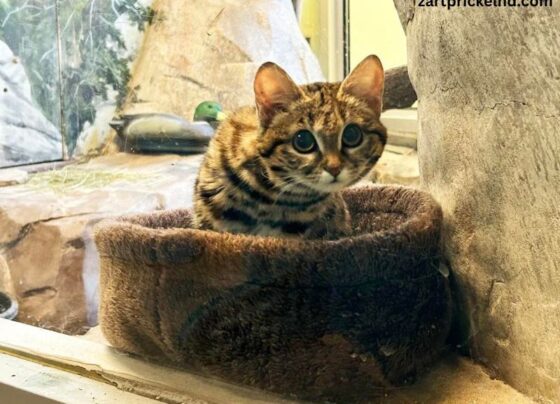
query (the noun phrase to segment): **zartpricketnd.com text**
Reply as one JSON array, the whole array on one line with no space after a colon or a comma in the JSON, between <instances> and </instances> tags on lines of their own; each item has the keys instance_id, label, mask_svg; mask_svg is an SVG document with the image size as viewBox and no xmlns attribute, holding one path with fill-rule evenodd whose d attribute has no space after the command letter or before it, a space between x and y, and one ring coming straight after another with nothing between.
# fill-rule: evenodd
<instances>
[{"instance_id":1,"label":"zartpricketnd.com text","mask_svg":"<svg viewBox=\"0 0 560 404\"><path fill-rule=\"evenodd\" d=\"M443 7L448 9L457 8L488 7L526 7L524 8L533 7L552 7L553 0L417 0L418 7Z\"/></svg>"}]
</instances>

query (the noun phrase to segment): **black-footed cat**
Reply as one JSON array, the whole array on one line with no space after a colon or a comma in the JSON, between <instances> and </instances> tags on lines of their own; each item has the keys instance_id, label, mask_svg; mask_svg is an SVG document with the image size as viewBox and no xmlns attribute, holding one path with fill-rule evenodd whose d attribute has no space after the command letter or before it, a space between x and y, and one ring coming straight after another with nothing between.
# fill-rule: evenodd
<instances>
[{"instance_id":1,"label":"black-footed cat","mask_svg":"<svg viewBox=\"0 0 560 404\"><path fill-rule=\"evenodd\" d=\"M372 55L364 59L341 83L317 83L299 86L295 84L285 71L273 63L264 63L257 72L254 83L256 106L240 109L222 123L210 144L200 169L195 187L195 204L194 225L199 228L267 236L318 238L337 238L350 232L349 214L339 191L357 182L369 173L381 155L386 142L386 130L380 121L384 84L384 71L379 59Z\"/></svg>"}]
</instances>

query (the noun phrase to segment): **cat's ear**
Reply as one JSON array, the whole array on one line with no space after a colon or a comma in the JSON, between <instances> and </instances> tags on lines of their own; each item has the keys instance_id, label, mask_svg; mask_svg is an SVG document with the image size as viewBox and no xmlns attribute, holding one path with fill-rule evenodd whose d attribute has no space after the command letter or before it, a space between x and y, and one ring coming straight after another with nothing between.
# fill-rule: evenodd
<instances>
[{"instance_id":1,"label":"cat's ear","mask_svg":"<svg viewBox=\"0 0 560 404\"><path fill-rule=\"evenodd\" d=\"M381 113L384 88L384 72L382 64L379 58L374 55L370 55L357 65L341 84L339 92L339 98L345 95L349 95L364 101L371 107L377 116Z\"/></svg>"},{"instance_id":2,"label":"cat's ear","mask_svg":"<svg viewBox=\"0 0 560 404\"><path fill-rule=\"evenodd\" d=\"M278 112L286 110L289 104L295 101L303 95L299 88L285 71L277 65L271 62L267 62L260 66L255 76L254 85L255 99L261 126L267 127Z\"/></svg>"}]
</instances>

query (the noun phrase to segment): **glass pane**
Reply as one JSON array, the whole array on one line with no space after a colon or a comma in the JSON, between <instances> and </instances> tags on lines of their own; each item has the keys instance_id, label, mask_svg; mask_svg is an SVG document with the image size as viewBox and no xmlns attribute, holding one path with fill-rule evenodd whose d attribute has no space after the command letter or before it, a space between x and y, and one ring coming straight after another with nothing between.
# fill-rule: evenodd
<instances>
[{"instance_id":1,"label":"glass pane","mask_svg":"<svg viewBox=\"0 0 560 404\"><path fill-rule=\"evenodd\" d=\"M142 213L152 215L165 210L192 209L196 179L210 139L220 133L221 121L242 107L248 121L230 121L242 140L264 133L266 126L257 112L254 88L256 73L269 60L283 68L296 84L342 80L345 72L370 53L379 54L387 69L405 63L406 54L395 11L389 6L373 6L367 1L355 1L323 0L210 0L50 0L49 6L39 0L0 0L0 31L6 55L0 66L0 80L19 76L1 69L17 70L24 83L2 93L0 119L12 119L17 130L24 124L38 129L38 115L52 128L56 153L50 159L68 159L63 168L31 174L26 183L4 187L0 176L0 290L19 302L17 321L71 335L86 335L103 343L108 342L98 329L105 313L98 311L106 277L101 265L113 253L99 252L93 233L101 220ZM250 303L254 281L246 277L268 265L267 257L253 251L248 257L202 264L203 270L190 271L173 263L174 256L187 263L183 242L172 248L170 262L163 242L169 227L191 227L190 216L183 211L176 218L163 219L147 251L162 261L137 269L147 270L146 280L131 279L112 289L123 293L108 309L127 305L132 300L154 305L134 313L148 318L166 305L179 307L180 317L169 322L189 328L201 314L220 306L220 297L241 286L236 301ZM254 193L246 182L247 173L235 174L224 156L210 176L216 180L227 178L240 190L232 189L232 201L240 206L230 209L234 217L258 219L236 214L245 207L274 206L282 197L292 198L278 205L296 209L307 222L322 222L300 213L326 199L330 191L320 187L316 198L297 207L315 191L311 186L290 192L299 175L271 187L274 171L287 171L280 165L259 171L256 185L267 188ZM415 164L413 147L401 147L392 151L390 163L399 170L380 176L392 182L411 184L417 178L405 171ZM313 97L313 106L325 119L315 119L316 111L292 122L328 122L333 116L334 86L307 86L305 91L321 88ZM240 160L254 153L235 169L257 168L263 145L256 140L241 147L230 143L223 149L238 150ZM334 127L351 128L344 141L327 143L358 147L365 137L356 123L337 121L316 132L325 132ZM323 336L327 329L311 329L328 324L308 316L324 309L318 306L309 309L293 308L311 335ZM20 96L30 93L26 116L5 100L13 93ZM18 141L23 153L48 150L40 141L30 137ZM294 86L281 75L263 85L269 90L294 90ZM293 165L291 140L280 142L270 142L290 157L277 164ZM269 100L270 113L286 112L282 92ZM300 232L297 219L280 226L273 221L255 229L273 227ZM371 183L371 166L357 170L362 176L343 182L347 186L360 180ZM12 132L1 129L0 146L12 139ZM235 198L242 193L262 196L255 202ZM310 278L325 286L322 271L314 271ZM231 272L211 278L206 273L217 273L232 264ZM38 157L18 160L17 165L49 159ZM395 32L401 42L385 39L382 33ZM171 275L154 281L152 269ZM362 15L381 13L373 25ZM322 267L294 262L295 269ZM259 264L254 268L240 268L254 259ZM144 330L138 329L137 341L145 341ZM288 210L271 216L284 218L291 214ZM163 294L151 303L153 289ZM284 97L292 103L299 92ZM299 285L295 295L310 288ZM114 321L115 331L126 322ZM381 74L377 63L370 71ZM173 335L169 340L178 341L184 337ZM323 177L323 164L315 170ZM311 133L311 149L316 151ZM254 216L266 217L259 210ZM350 34L346 29L350 15Z\"/></svg>"},{"instance_id":2,"label":"glass pane","mask_svg":"<svg viewBox=\"0 0 560 404\"><path fill-rule=\"evenodd\" d=\"M0 6L0 167L58 160L63 156L60 126L60 95L57 42L57 32L55 0L2 0Z\"/></svg>"}]
</instances>

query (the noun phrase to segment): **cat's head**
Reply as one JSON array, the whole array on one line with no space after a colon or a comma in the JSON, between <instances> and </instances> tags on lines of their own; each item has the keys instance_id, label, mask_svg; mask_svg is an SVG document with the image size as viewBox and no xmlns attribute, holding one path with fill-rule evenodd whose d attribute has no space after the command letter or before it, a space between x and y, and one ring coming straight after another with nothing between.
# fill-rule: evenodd
<instances>
[{"instance_id":1,"label":"cat's head","mask_svg":"<svg viewBox=\"0 0 560 404\"><path fill-rule=\"evenodd\" d=\"M271 61L261 66L257 72L254 84L256 103L260 123L259 152L272 178L287 185L296 183L320 192L335 192L355 183L369 173L381 155L386 141L386 130L380 121L384 83L384 72L380 60L372 55L366 58L340 83L319 83L297 86L285 71Z\"/></svg>"}]
</instances>

